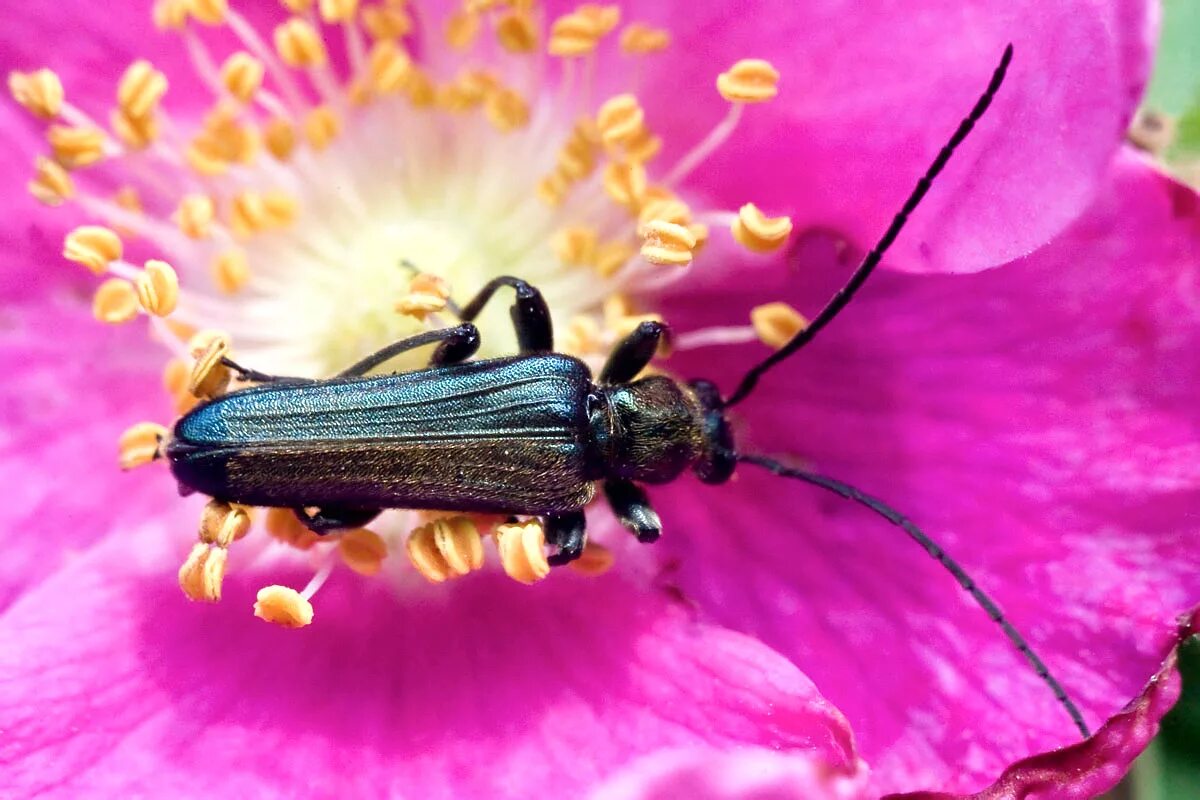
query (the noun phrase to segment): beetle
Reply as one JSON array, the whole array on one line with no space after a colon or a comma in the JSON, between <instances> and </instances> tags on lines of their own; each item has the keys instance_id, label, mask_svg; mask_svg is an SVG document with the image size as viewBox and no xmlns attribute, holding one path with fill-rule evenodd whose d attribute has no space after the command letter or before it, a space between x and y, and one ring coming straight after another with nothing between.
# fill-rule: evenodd
<instances>
[{"instance_id":1,"label":"beetle","mask_svg":"<svg viewBox=\"0 0 1200 800\"><path fill-rule=\"evenodd\" d=\"M690 469L703 483L723 484L743 462L821 487L868 508L902 529L947 569L996 623L1054 693L1085 738L1090 734L1076 705L1000 609L937 544L893 508L847 484L736 449L726 412L751 394L762 376L801 348L838 315L876 267L951 156L990 105L1005 76L1013 51L1009 44L983 93L921 178L879 241L820 313L792 339L747 372L733 393L725 398L711 381L639 376L669 332L664 324L646 320L617 345L595 381L583 361L554 352L550 312L538 289L516 277L496 277L458 312L458 326L424 332L387 346L331 378L318 380L267 375L222 358L241 378L260 384L201 404L177 422L164 452L182 492L199 491L226 502L293 509L304 524L318 533L361 526L388 507L523 515L541 518L554 566L580 557L586 541L584 509L600 485L618 520L643 543L658 539L662 525L641 485L671 482ZM511 315L520 350L517 356L470 362L481 342L473 320L502 288L516 293ZM401 353L436 343L428 369L378 376L368 374Z\"/></svg>"}]
</instances>

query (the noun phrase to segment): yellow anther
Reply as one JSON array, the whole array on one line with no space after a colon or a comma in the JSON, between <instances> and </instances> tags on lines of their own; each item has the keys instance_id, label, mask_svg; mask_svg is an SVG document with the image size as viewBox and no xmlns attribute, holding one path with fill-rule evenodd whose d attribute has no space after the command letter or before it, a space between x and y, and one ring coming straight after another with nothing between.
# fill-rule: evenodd
<instances>
[{"instance_id":1,"label":"yellow anther","mask_svg":"<svg viewBox=\"0 0 1200 800\"><path fill-rule=\"evenodd\" d=\"M254 607L254 616L281 627L296 629L311 624L314 614L313 608L310 602L293 589L278 585L271 585L258 590Z\"/></svg>"},{"instance_id":2,"label":"yellow anther","mask_svg":"<svg viewBox=\"0 0 1200 800\"><path fill-rule=\"evenodd\" d=\"M495 22L495 33L498 41L503 49L513 54L528 54L536 51L539 44L539 38L538 27L531 14L525 10L513 9L503 13Z\"/></svg>"},{"instance_id":3,"label":"yellow anther","mask_svg":"<svg viewBox=\"0 0 1200 800\"><path fill-rule=\"evenodd\" d=\"M130 116L120 109L114 109L110 117L110 121L113 131L125 146L132 150L143 150L159 138L159 124L157 118L152 115L138 118Z\"/></svg>"},{"instance_id":4,"label":"yellow anther","mask_svg":"<svg viewBox=\"0 0 1200 800\"><path fill-rule=\"evenodd\" d=\"M619 292L614 292L606 297L602 304L602 311L606 326L612 328L618 320L636 313L636 308L631 298L626 294Z\"/></svg>"},{"instance_id":5,"label":"yellow anther","mask_svg":"<svg viewBox=\"0 0 1200 800\"><path fill-rule=\"evenodd\" d=\"M644 127L628 140L621 143L626 159L645 163L654 158L661 150L663 144L662 139L651 132Z\"/></svg>"},{"instance_id":6,"label":"yellow anther","mask_svg":"<svg viewBox=\"0 0 1200 800\"><path fill-rule=\"evenodd\" d=\"M358 9L358 0L319 0L318 6L321 19L328 23L338 23L349 22L353 20Z\"/></svg>"},{"instance_id":7,"label":"yellow anther","mask_svg":"<svg viewBox=\"0 0 1200 800\"><path fill-rule=\"evenodd\" d=\"M636 249L624 241L615 240L603 244L598 248L595 261L595 267L598 274L602 277L610 277L618 272L637 253Z\"/></svg>"},{"instance_id":8,"label":"yellow anther","mask_svg":"<svg viewBox=\"0 0 1200 800\"><path fill-rule=\"evenodd\" d=\"M807 326L808 322L803 316L788 304L781 302L774 302L754 307L751 312L752 325L760 340L771 347L780 348Z\"/></svg>"},{"instance_id":9,"label":"yellow anther","mask_svg":"<svg viewBox=\"0 0 1200 800\"><path fill-rule=\"evenodd\" d=\"M569 182L561 171L556 171L539 181L535 189L536 196L550 207L557 207L561 205L569 188Z\"/></svg>"},{"instance_id":10,"label":"yellow anther","mask_svg":"<svg viewBox=\"0 0 1200 800\"><path fill-rule=\"evenodd\" d=\"M378 41L394 39L407 35L412 30L412 20L402 8L396 8L382 5L363 8L361 15L362 23L372 38Z\"/></svg>"},{"instance_id":11,"label":"yellow anther","mask_svg":"<svg viewBox=\"0 0 1200 800\"><path fill-rule=\"evenodd\" d=\"M311 146L317 150L324 150L341 131L341 120L333 109L325 104L310 111L306 116L304 122L304 128L306 137Z\"/></svg>"},{"instance_id":12,"label":"yellow anther","mask_svg":"<svg viewBox=\"0 0 1200 800\"><path fill-rule=\"evenodd\" d=\"M262 200L266 223L270 227L280 228L289 226L294 222L299 213L299 202L295 197L283 190L271 189L263 193Z\"/></svg>"},{"instance_id":13,"label":"yellow anther","mask_svg":"<svg viewBox=\"0 0 1200 800\"><path fill-rule=\"evenodd\" d=\"M564 352L577 356L584 356L594 354L601 351L603 344L599 325L593 317L588 315L577 315L568 322L567 328L562 338L562 347Z\"/></svg>"},{"instance_id":14,"label":"yellow anther","mask_svg":"<svg viewBox=\"0 0 1200 800\"><path fill-rule=\"evenodd\" d=\"M578 57L594 52L602 35L595 21L577 11L557 18L552 24L548 46L548 52L552 55L563 57Z\"/></svg>"},{"instance_id":15,"label":"yellow anther","mask_svg":"<svg viewBox=\"0 0 1200 800\"><path fill-rule=\"evenodd\" d=\"M230 206L230 226L235 235L243 239L268 227L268 213L261 194L252 190L243 190L233 196Z\"/></svg>"},{"instance_id":16,"label":"yellow anther","mask_svg":"<svg viewBox=\"0 0 1200 800\"><path fill-rule=\"evenodd\" d=\"M590 577L594 577L604 574L614 565L614 555L609 549L597 543L588 542L585 546L581 557L570 563L570 567L581 574Z\"/></svg>"},{"instance_id":17,"label":"yellow anther","mask_svg":"<svg viewBox=\"0 0 1200 800\"><path fill-rule=\"evenodd\" d=\"M145 262L143 272L137 276L136 288L140 305L149 314L159 317L165 317L174 311L178 303L179 289L178 278L174 269L166 262L151 259Z\"/></svg>"},{"instance_id":18,"label":"yellow anther","mask_svg":"<svg viewBox=\"0 0 1200 800\"><path fill-rule=\"evenodd\" d=\"M412 69L412 61L405 51L393 41L386 39L377 42L370 51L368 62L368 76L373 89L382 94L401 91L406 85Z\"/></svg>"},{"instance_id":19,"label":"yellow anther","mask_svg":"<svg viewBox=\"0 0 1200 800\"><path fill-rule=\"evenodd\" d=\"M113 202L121 208L135 214L141 214L144 209L139 193L133 186L125 185L120 188L113 196Z\"/></svg>"},{"instance_id":20,"label":"yellow anther","mask_svg":"<svg viewBox=\"0 0 1200 800\"><path fill-rule=\"evenodd\" d=\"M204 116L202 129L193 140L189 150L197 152L205 158L220 162L251 163L257 154L259 142L257 131L253 125L238 120L239 110L235 104L228 102L222 102Z\"/></svg>"},{"instance_id":21,"label":"yellow anther","mask_svg":"<svg viewBox=\"0 0 1200 800\"><path fill-rule=\"evenodd\" d=\"M494 10L510 4L513 0L464 0L463 4L466 10L476 13L482 13Z\"/></svg>"},{"instance_id":22,"label":"yellow anther","mask_svg":"<svg viewBox=\"0 0 1200 800\"><path fill-rule=\"evenodd\" d=\"M737 242L753 252L762 253L772 252L784 244L792 230L791 219L785 216L768 219L753 203L747 203L739 209L737 217L731 225L731 232Z\"/></svg>"},{"instance_id":23,"label":"yellow anther","mask_svg":"<svg viewBox=\"0 0 1200 800\"><path fill-rule=\"evenodd\" d=\"M668 31L652 27L644 23L638 22L632 22L622 32L620 38L620 47L623 52L630 55L646 55L663 51L669 47L671 39Z\"/></svg>"},{"instance_id":24,"label":"yellow anther","mask_svg":"<svg viewBox=\"0 0 1200 800\"><path fill-rule=\"evenodd\" d=\"M767 101L775 97L778 91L779 72L767 61L760 59L743 59L734 64L728 71L720 74L717 80L717 89L727 101L739 103L755 103Z\"/></svg>"},{"instance_id":25,"label":"yellow anther","mask_svg":"<svg viewBox=\"0 0 1200 800\"><path fill-rule=\"evenodd\" d=\"M633 314L614 320L608 328L614 339L620 340L630 335L644 322L664 322L660 314ZM665 354L669 347L666 343L660 343L658 353Z\"/></svg>"},{"instance_id":26,"label":"yellow anther","mask_svg":"<svg viewBox=\"0 0 1200 800\"><path fill-rule=\"evenodd\" d=\"M610 147L624 143L636 137L644 126L644 113L635 96L627 93L615 96L604 103L600 108L597 115L597 125L604 143Z\"/></svg>"},{"instance_id":27,"label":"yellow anther","mask_svg":"<svg viewBox=\"0 0 1200 800\"><path fill-rule=\"evenodd\" d=\"M312 6L314 0L281 0L281 4L289 11L295 14L305 14Z\"/></svg>"},{"instance_id":28,"label":"yellow anther","mask_svg":"<svg viewBox=\"0 0 1200 800\"><path fill-rule=\"evenodd\" d=\"M75 189L73 182L67 172L57 163L50 159L43 156L38 156L35 163L35 176L28 184L29 191L39 202L52 207L61 205L74 195Z\"/></svg>"},{"instance_id":29,"label":"yellow anther","mask_svg":"<svg viewBox=\"0 0 1200 800\"><path fill-rule=\"evenodd\" d=\"M445 31L445 38L450 47L457 50L466 50L473 44L479 34L480 26L480 20L478 15L466 9L461 9L451 14L447 21Z\"/></svg>"},{"instance_id":30,"label":"yellow anther","mask_svg":"<svg viewBox=\"0 0 1200 800\"><path fill-rule=\"evenodd\" d=\"M451 85L447 87L450 91L449 98L453 110L462 110L475 107L482 104L488 94L498 89L500 82L496 76L487 70L475 69L468 69L460 72Z\"/></svg>"},{"instance_id":31,"label":"yellow anther","mask_svg":"<svg viewBox=\"0 0 1200 800\"><path fill-rule=\"evenodd\" d=\"M120 109L127 117L134 119L145 118L154 112L168 87L168 82L165 74L157 70L147 60L138 60L128 67L119 82L117 96Z\"/></svg>"},{"instance_id":32,"label":"yellow anther","mask_svg":"<svg viewBox=\"0 0 1200 800\"><path fill-rule=\"evenodd\" d=\"M299 550L309 550L313 545L322 540L320 536L305 526L290 509L278 508L269 508L267 512L264 526L267 533L276 540Z\"/></svg>"},{"instance_id":33,"label":"yellow anther","mask_svg":"<svg viewBox=\"0 0 1200 800\"><path fill-rule=\"evenodd\" d=\"M689 231L696 240L696 244L693 249L693 253L699 252L702 247L706 244L709 238L709 227L702 223L692 223L687 226Z\"/></svg>"},{"instance_id":34,"label":"yellow anther","mask_svg":"<svg viewBox=\"0 0 1200 800\"><path fill-rule=\"evenodd\" d=\"M244 103L250 101L261 86L265 71L263 63L243 50L234 53L226 59L221 68L221 80L227 91L235 98Z\"/></svg>"},{"instance_id":35,"label":"yellow anther","mask_svg":"<svg viewBox=\"0 0 1200 800\"><path fill-rule=\"evenodd\" d=\"M8 88L14 100L33 114L44 119L53 119L60 113L64 97L64 91L58 75L51 70L43 68L29 73L11 72L8 77Z\"/></svg>"},{"instance_id":36,"label":"yellow anther","mask_svg":"<svg viewBox=\"0 0 1200 800\"><path fill-rule=\"evenodd\" d=\"M189 0L155 0L152 11L152 16L155 26L161 30L181 30L185 28L189 17Z\"/></svg>"},{"instance_id":37,"label":"yellow anther","mask_svg":"<svg viewBox=\"0 0 1200 800\"><path fill-rule=\"evenodd\" d=\"M166 362L162 375L162 384L167 393L173 397L186 392L188 379L191 367L187 360L180 358L171 358Z\"/></svg>"},{"instance_id":38,"label":"yellow anther","mask_svg":"<svg viewBox=\"0 0 1200 800\"><path fill-rule=\"evenodd\" d=\"M540 521L532 519L522 522L507 523L497 526L495 534L497 546L504 571L513 579L525 584L533 584L549 575L550 567L544 551L545 543L544 529Z\"/></svg>"},{"instance_id":39,"label":"yellow anther","mask_svg":"<svg viewBox=\"0 0 1200 800\"><path fill-rule=\"evenodd\" d=\"M220 253L213 262L212 270L214 281L219 290L226 294L236 294L249 282L250 274L247 258L244 252L237 249L233 249Z\"/></svg>"},{"instance_id":40,"label":"yellow anther","mask_svg":"<svg viewBox=\"0 0 1200 800\"><path fill-rule=\"evenodd\" d=\"M57 161L68 169L84 167L100 161L104 155L105 134L95 127L73 127L54 125L48 130L48 140Z\"/></svg>"},{"instance_id":41,"label":"yellow anther","mask_svg":"<svg viewBox=\"0 0 1200 800\"><path fill-rule=\"evenodd\" d=\"M93 317L99 321L111 324L119 324L127 322L136 317L138 312L138 304L137 293L132 284L121 278L112 278L101 284L97 289L93 298Z\"/></svg>"},{"instance_id":42,"label":"yellow anther","mask_svg":"<svg viewBox=\"0 0 1200 800\"><path fill-rule=\"evenodd\" d=\"M502 132L509 132L526 126L530 118L530 110L528 104L520 93L514 90L506 88L502 88L488 94L484 106L485 115L495 128Z\"/></svg>"},{"instance_id":43,"label":"yellow anther","mask_svg":"<svg viewBox=\"0 0 1200 800\"><path fill-rule=\"evenodd\" d=\"M296 133L295 126L286 118L276 117L267 122L264 131L264 140L268 151L279 161L286 161L294 150L296 143Z\"/></svg>"},{"instance_id":44,"label":"yellow anther","mask_svg":"<svg viewBox=\"0 0 1200 800\"><path fill-rule=\"evenodd\" d=\"M300 68L311 68L324 66L327 62L327 54L323 41L313 26L303 19L293 18L276 27L273 34L275 47L284 62L290 66Z\"/></svg>"},{"instance_id":45,"label":"yellow anther","mask_svg":"<svg viewBox=\"0 0 1200 800\"><path fill-rule=\"evenodd\" d=\"M406 88L408 98L414 108L430 108L436 103L436 89L432 80L424 70L414 65L410 73Z\"/></svg>"},{"instance_id":46,"label":"yellow anther","mask_svg":"<svg viewBox=\"0 0 1200 800\"><path fill-rule=\"evenodd\" d=\"M436 519L415 529L407 540L406 549L413 567L429 581L439 583L449 579L463 576L482 567L484 557L482 543L476 524L470 517L460 515Z\"/></svg>"},{"instance_id":47,"label":"yellow anther","mask_svg":"<svg viewBox=\"0 0 1200 800\"><path fill-rule=\"evenodd\" d=\"M639 225L644 225L655 220L660 220L686 226L691 223L691 212L686 203L674 197L657 197L646 200L639 213Z\"/></svg>"},{"instance_id":48,"label":"yellow anther","mask_svg":"<svg viewBox=\"0 0 1200 800\"><path fill-rule=\"evenodd\" d=\"M584 3L577 8L576 12L592 24L599 37L607 35L619 24L621 15L620 7L616 5L605 5L594 3Z\"/></svg>"},{"instance_id":49,"label":"yellow anther","mask_svg":"<svg viewBox=\"0 0 1200 800\"><path fill-rule=\"evenodd\" d=\"M228 12L228 0L188 0L188 7L192 16L200 22L207 25L220 25L224 23Z\"/></svg>"},{"instance_id":50,"label":"yellow anther","mask_svg":"<svg viewBox=\"0 0 1200 800\"><path fill-rule=\"evenodd\" d=\"M420 273L413 278L409 285L407 294L396 304L396 310L400 313L423 321L429 313L438 312L446 307L450 294L449 286L446 281L435 275Z\"/></svg>"},{"instance_id":51,"label":"yellow anther","mask_svg":"<svg viewBox=\"0 0 1200 800\"><path fill-rule=\"evenodd\" d=\"M199 528L199 538L201 542L223 548L228 548L233 542L245 537L250 531L251 517L245 507L230 504L216 500L210 500L203 509Z\"/></svg>"},{"instance_id":52,"label":"yellow anther","mask_svg":"<svg viewBox=\"0 0 1200 800\"><path fill-rule=\"evenodd\" d=\"M123 243L116 232L103 226L85 225L74 229L64 238L63 255L67 260L81 264L97 275L103 274L111 262L120 259L123 253Z\"/></svg>"},{"instance_id":53,"label":"yellow anther","mask_svg":"<svg viewBox=\"0 0 1200 800\"><path fill-rule=\"evenodd\" d=\"M202 602L218 602L221 598L221 590L227 562L227 551L221 548L211 548L207 544L196 543L178 573L178 581L181 589L190 600Z\"/></svg>"},{"instance_id":54,"label":"yellow anther","mask_svg":"<svg viewBox=\"0 0 1200 800\"><path fill-rule=\"evenodd\" d=\"M582 117L574 126L570 135L559 152L557 159L558 167L566 177L572 180L580 180L589 175L595 166L597 151L600 140L599 130L594 120L589 117Z\"/></svg>"},{"instance_id":55,"label":"yellow anther","mask_svg":"<svg viewBox=\"0 0 1200 800\"><path fill-rule=\"evenodd\" d=\"M190 194L184 196L172 216L173 220L184 234L193 239L204 239L210 235L216 211L215 202L209 195Z\"/></svg>"},{"instance_id":56,"label":"yellow anther","mask_svg":"<svg viewBox=\"0 0 1200 800\"><path fill-rule=\"evenodd\" d=\"M641 249L641 255L647 261L654 264L663 265L685 266L691 263L696 240L691 231L685 226L661 220L652 220L642 226L643 243Z\"/></svg>"},{"instance_id":57,"label":"yellow anther","mask_svg":"<svg viewBox=\"0 0 1200 800\"><path fill-rule=\"evenodd\" d=\"M378 573L387 554L387 545L380 536L365 528L358 528L342 534L338 541L338 551L344 563L352 570L359 574L370 577Z\"/></svg>"},{"instance_id":58,"label":"yellow anther","mask_svg":"<svg viewBox=\"0 0 1200 800\"><path fill-rule=\"evenodd\" d=\"M215 398L224 392L232 377L231 370L220 361L229 351L229 339L225 334L214 331L203 331L195 335L189 345L195 360L188 381L187 391L196 398L207 399Z\"/></svg>"},{"instance_id":59,"label":"yellow anther","mask_svg":"<svg viewBox=\"0 0 1200 800\"><path fill-rule=\"evenodd\" d=\"M167 429L161 425L149 422L140 422L123 431L118 441L119 455L119 465L122 470L129 470L149 463L160 457L160 449L168 434Z\"/></svg>"},{"instance_id":60,"label":"yellow anther","mask_svg":"<svg viewBox=\"0 0 1200 800\"><path fill-rule=\"evenodd\" d=\"M647 178L645 169L640 162L632 161L609 162L605 168L603 176L603 184L605 191L614 202L631 210L637 211L643 201L647 187Z\"/></svg>"},{"instance_id":61,"label":"yellow anther","mask_svg":"<svg viewBox=\"0 0 1200 800\"><path fill-rule=\"evenodd\" d=\"M199 142L193 142L187 146L184 152L184 158L190 168L199 175L208 177L225 174L229 167L229 162L222 156Z\"/></svg>"},{"instance_id":62,"label":"yellow anther","mask_svg":"<svg viewBox=\"0 0 1200 800\"><path fill-rule=\"evenodd\" d=\"M587 265L595 262L598 245L598 233L593 227L580 225L564 228L554 234L551 240L552 248L561 262L567 265Z\"/></svg>"}]
</instances>

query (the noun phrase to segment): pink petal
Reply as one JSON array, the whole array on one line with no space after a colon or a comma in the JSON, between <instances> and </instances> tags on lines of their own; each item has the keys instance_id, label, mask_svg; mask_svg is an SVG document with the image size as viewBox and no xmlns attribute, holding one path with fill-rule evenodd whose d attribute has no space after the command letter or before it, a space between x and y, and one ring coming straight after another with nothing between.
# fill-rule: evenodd
<instances>
[{"instance_id":1,"label":"pink petal","mask_svg":"<svg viewBox=\"0 0 1200 800\"><path fill-rule=\"evenodd\" d=\"M743 450L781 454L851 483L897 506L943 544L1001 604L1077 700L1093 729L1135 697L1177 640L1175 616L1200 602L1200 548L1196 548L1196 508L1200 507L1200 290L1200 207L1195 196L1126 155L1118 161L1097 203L1057 241L1030 257L991 274L923 278L883 275L808 350L764 380L762 392L739 408ZM746 468L728 486L711 489L680 485L656 494L680 568L671 580L717 620L755 635L793 659L850 718L880 790L979 790L1015 760L1069 744L1076 735L1064 711L1002 636L946 574L898 530L831 495ZM762 348L744 347L731 352L683 354L673 366L683 375L714 375L728 392L740 365L762 355ZM685 330L750 302L746 292L706 310L706 297L689 295L667 316ZM804 264L802 309L814 307L846 270L829 259ZM757 303L778 295L765 275L752 292Z\"/></svg>"},{"instance_id":2,"label":"pink petal","mask_svg":"<svg viewBox=\"0 0 1200 800\"><path fill-rule=\"evenodd\" d=\"M670 53L650 62L651 79L644 95L651 127L665 135L667 161L719 120L728 107L713 88L716 75L741 57L769 58L782 72L779 97L768 105L747 108L742 128L688 183L733 209L751 200L771 214L791 213L800 228L824 227L836 230L864 249L878 238L918 178L983 89L1007 42L1015 44L1013 66L994 106L938 182L889 257L889 265L912 272L976 271L1027 254L1057 234L1090 203L1146 83L1154 40L1155 5L1139 0L1065 2L924 0L917 4L823 0L799 3L741 2L733 12L726 3L657 3L652 15L672 30L677 40Z\"/></svg>"},{"instance_id":3,"label":"pink petal","mask_svg":"<svg viewBox=\"0 0 1200 800\"><path fill-rule=\"evenodd\" d=\"M188 605L162 565L177 549L172 532L153 527L111 541L27 594L0 619L0 718L5 720L4 770L0 774L0 793L60 797L131 795L317 797L400 794L423 798L573 796L629 763L661 748L763 747L810 755L831 769L856 769L851 735L843 719L793 666L752 639L705 625L665 594L642 591L614 576L590 580L567 573L531 590L494 574L407 594L403 601L348 576L334 579L315 599L317 623L299 632L272 628L249 615L256 583L234 573L219 607Z\"/></svg>"}]
</instances>

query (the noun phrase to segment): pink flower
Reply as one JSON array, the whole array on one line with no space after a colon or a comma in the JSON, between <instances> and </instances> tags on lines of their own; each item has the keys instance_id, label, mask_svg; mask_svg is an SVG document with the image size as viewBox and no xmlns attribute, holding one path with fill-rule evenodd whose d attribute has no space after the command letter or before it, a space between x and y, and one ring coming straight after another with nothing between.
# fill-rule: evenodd
<instances>
[{"instance_id":1,"label":"pink flower","mask_svg":"<svg viewBox=\"0 0 1200 800\"><path fill-rule=\"evenodd\" d=\"M1148 65L1149 15L1144 3L925 3L902 14L848 3L627 5L621 15L670 29L668 53L627 60L605 38L595 65L516 55L525 22L497 9L450 19L412 9L414 72L399 50L330 24L319 37L336 68L325 70L302 26L271 35L284 13L264 3L230 16L220 3L192 2L197 17L227 24L159 36L138 12L80 4L32 9L0 33L6 67L58 69L67 88L66 123L106 122L115 82L132 59L147 56L172 84L160 107L148 72L120 97L125 132L104 137L104 164L72 171L74 203L53 219L22 204L3 227L3 475L17 500L0 512L8 547L0 564L0 793L22 796L570 796L625 797L872 796L922 790L997 796L1088 796L1116 783L1177 693L1171 653L1199 576L1194 515L1200 482L1195 401L1200 220L1195 197L1118 148ZM1019 54L995 107L946 172L859 301L738 411L741 448L800 458L894 503L947 546L998 600L1069 690L1097 735L1079 744L1064 710L977 607L898 531L834 499L746 468L727 486L703 488L690 478L652 493L667 530L656 547L641 547L596 508L590 532L616 559L600 578L560 570L530 589L491 568L433 588L421 583L399 544L418 519L398 511L372 525L391 548L370 583L339 569L332 543L299 553L256 533L232 546L220 606L189 604L173 585L199 511L160 469L118 474L108 454L128 423L172 415L157 386L162 357L139 324L101 330L85 317L95 277L56 267L63 225L87 221L135 230L110 272L137 281L144 258L166 258L183 286L173 323L230 330L239 359L258 369L326 374L422 323L394 311L415 296L398 258L446 279L460 301L491 275L517 270L548 293L563 344L593 363L637 314L662 312L680 333L671 371L714 378L726 391L762 352L745 314L772 298L815 309L845 277L851 255L869 245L979 90L1007 40ZM705 245L691 267L652 267L633 258L637 213L668 196L641 193L637 164L653 149L653 133L663 150L645 169L652 184L697 161L675 187ZM743 254L723 229L749 200L795 226L788 264ZM302 631L277 630L249 617L257 587L302 584L317 570L316 623ZM767 57L782 75L778 100L740 111L711 89L715 75L745 56ZM222 59L239 46L267 63L267 81L249 110L211 119L195 137L215 86L245 87ZM629 88L639 74L646 123L619 134L628 106L612 106L611 151L571 138L574 116ZM7 174L24 174L41 132L6 107L0 119L19 145L2 153ZM270 139L271 159L241 122L292 117L298 150ZM468 61L441 41L445 24L465 46L473 25L489 74L458 72ZM373 4L361 19L372 34L405 27L397 8ZM607 26L603 9L559 30L576 47ZM503 312L481 322L489 354L511 350ZM111 194L127 182L138 185L145 215L116 207ZM371 79L347 94L373 100L362 109L343 103L345 65ZM152 335L187 356L178 329L153 316ZM46 55L40 43L74 25L70 51ZM186 4L165 0L156 13L168 25ZM276 69L258 41L300 66ZM38 193L66 194L51 168ZM702 140L715 147L703 160L687 155ZM355 4L321 2L327 18Z\"/></svg>"}]
</instances>

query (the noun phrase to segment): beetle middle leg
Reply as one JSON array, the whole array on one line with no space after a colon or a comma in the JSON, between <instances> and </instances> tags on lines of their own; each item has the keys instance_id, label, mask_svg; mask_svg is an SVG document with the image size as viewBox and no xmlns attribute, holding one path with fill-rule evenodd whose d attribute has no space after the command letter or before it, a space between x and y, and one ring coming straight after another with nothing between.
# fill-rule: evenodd
<instances>
[{"instance_id":1,"label":"beetle middle leg","mask_svg":"<svg viewBox=\"0 0 1200 800\"><path fill-rule=\"evenodd\" d=\"M665 323L654 321L642 321L635 330L618 343L607 360L599 378L599 384L606 385L626 383L632 380L650 363L662 339L669 338L670 331Z\"/></svg>"},{"instance_id":2,"label":"beetle middle leg","mask_svg":"<svg viewBox=\"0 0 1200 800\"><path fill-rule=\"evenodd\" d=\"M363 359L333 377L338 378L350 378L361 377L376 367L407 351L436 342L440 343L432 359L432 364L447 364L465 360L476 352L480 344L480 336L476 326L469 322L464 322L454 327L427 331L390 344Z\"/></svg>"},{"instance_id":3,"label":"beetle middle leg","mask_svg":"<svg viewBox=\"0 0 1200 800\"><path fill-rule=\"evenodd\" d=\"M319 535L324 535L334 531L361 527L372 520L381 513L383 509L374 509L326 506L318 509L315 513L311 514L304 508L297 508L292 510L302 524Z\"/></svg>"},{"instance_id":4,"label":"beetle middle leg","mask_svg":"<svg viewBox=\"0 0 1200 800\"><path fill-rule=\"evenodd\" d=\"M645 492L634 483L621 479L609 479L604 482L604 493L614 513L623 526L632 532L641 543L650 543L656 541L661 533L661 522L657 513L653 509Z\"/></svg>"},{"instance_id":5,"label":"beetle middle leg","mask_svg":"<svg viewBox=\"0 0 1200 800\"><path fill-rule=\"evenodd\" d=\"M550 565L555 566L566 564L579 558L582 554L586 541L586 520L583 511L575 511L546 517L543 522L547 542L556 547L556 552L547 558Z\"/></svg>"},{"instance_id":6,"label":"beetle middle leg","mask_svg":"<svg viewBox=\"0 0 1200 800\"><path fill-rule=\"evenodd\" d=\"M522 280L511 276L500 276L488 282L469 303L462 307L460 314L461 319L468 322L474 320L498 289L507 285L515 290L516 300L510 311L521 354L553 351L553 334L549 309L542 295L536 288Z\"/></svg>"}]
</instances>

